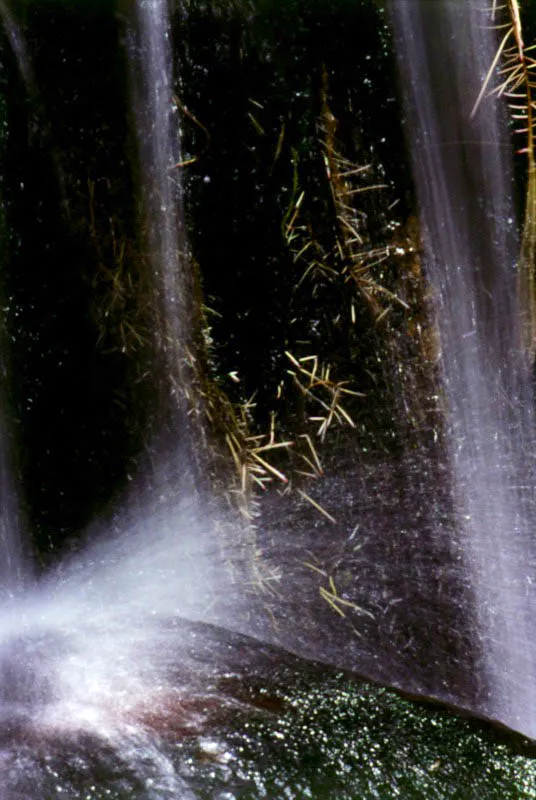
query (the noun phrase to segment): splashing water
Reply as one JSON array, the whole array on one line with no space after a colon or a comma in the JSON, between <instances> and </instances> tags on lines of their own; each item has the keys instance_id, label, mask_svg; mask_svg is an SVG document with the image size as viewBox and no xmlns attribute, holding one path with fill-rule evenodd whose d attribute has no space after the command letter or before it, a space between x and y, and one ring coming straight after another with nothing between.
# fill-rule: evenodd
<instances>
[{"instance_id":1,"label":"splashing water","mask_svg":"<svg viewBox=\"0 0 536 800\"><path fill-rule=\"evenodd\" d=\"M432 3L395 0L391 5L408 120L407 128L421 213L425 268L433 288L442 350L441 361L444 390L448 406L449 440L459 525L463 533L465 570L475 598L475 649L482 651L481 667L489 696L483 701L490 715L532 736L536 735L536 654L531 644L535 601L533 585L534 536L530 503L532 431L532 375L520 350L520 314L515 267L517 245L512 204L512 172L509 154L509 136L504 112L495 98L487 98L472 119L471 111L496 50L495 32L491 30L485 2L443 0Z\"/></svg>"}]
</instances>

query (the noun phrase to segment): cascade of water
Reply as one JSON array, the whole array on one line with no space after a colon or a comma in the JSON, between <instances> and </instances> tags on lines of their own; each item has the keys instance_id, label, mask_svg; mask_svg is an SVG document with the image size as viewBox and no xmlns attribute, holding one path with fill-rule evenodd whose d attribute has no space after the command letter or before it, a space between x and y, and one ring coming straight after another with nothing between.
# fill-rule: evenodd
<instances>
[{"instance_id":1,"label":"cascade of water","mask_svg":"<svg viewBox=\"0 0 536 800\"><path fill-rule=\"evenodd\" d=\"M152 369L160 403L156 428L150 432L150 464L142 463L135 490L127 497L120 532L126 527L141 534L135 536L139 550L128 534L121 576L134 575L146 549L147 527L151 527L151 572L146 572L148 595L161 598L161 611L217 621L241 630L242 592L234 590L251 554L249 530L233 519L232 534L211 493L205 491L210 456L205 445L202 398L196 382L195 348L196 304L192 266L184 220L178 104L174 95L171 9L168 0L136 0L129 20L127 40L132 105L139 156L139 181L146 250L152 276L156 334ZM162 595L161 574L170 574L170 584ZM132 586L126 593L132 599ZM228 564L233 561L233 576Z\"/></svg>"},{"instance_id":2,"label":"cascade of water","mask_svg":"<svg viewBox=\"0 0 536 800\"><path fill-rule=\"evenodd\" d=\"M90 732L103 737L130 763L149 788L153 764L160 782L147 796L193 797L156 738L136 716L133 705L139 701L158 725L170 698L180 706L181 682L189 692L194 674L200 681L201 705L205 700L210 668L205 671L191 654L201 645L195 629L188 644L180 629L180 618L215 621L228 613L228 585L222 589L222 554L206 508L201 519L196 496L189 440L184 434L189 373L184 365L188 355L191 297L181 215L181 191L174 165L179 161L178 134L173 102L171 35L167 0L139 0L135 6L128 39L135 128L139 146L139 178L147 256L153 277L156 326L155 377L165 431L154 430L155 443L151 443L152 471L143 463L136 486L144 490L137 499L133 491L114 519L115 529L92 530L92 544L80 555L64 561L0 616L0 718L23 720L34 729L58 730L68 725L68 737ZM17 769L27 773L26 796L39 794L39 769ZM13 564L0 567L0 585L8 587ZM0 427L0 491L5 483L1 444L6 442ZM8 796L7 776L1 775L2 795ZM187 725L201 719L195 708ZM13 543L19 540L14 526L4 530L13 532ZM158 696L147 702L154 686ZM3 553L11 553L11 545L4 544ZM179 653L177 642L185 645Z\"/></svg>"},{"instance_id":3,"label":"cascade of water","mask_svg":"<svg viewBox=\"0 0 536 800\"><path fill-rule=\"evenodd\" d=\"M433 289L442 351L441 365L448 410L449 442L460 527L464 536L465 570L476 600L475 647L481 649L483 677L487 685L486 712L529 734L536 734L535 653L530 644L534 607L531 568L533 556L528 489L531 466L527 455L532 442L531 377L520 351L519 310L515 269L516 245L508 132L504 114L495 98L487 98L472 119L471 110L498 45L486 14L486 2L443 0L432 3L394 0L391 7L408 121L407 130L411 150L423 232L425 268Z\"/></svg>"},{"instance_id":4,"label":"cascade of water","mask_svg":"<svg viewBox=\"0 0 536 800\"><path fill-rule=\"evenodd\" d=\"M192 332L193 293L187 239L184 228L182 194L179 165L180 158L179 124L174 96L170 14L167 0L137 0L127 37L133 108L138 142L140 179L147 253L152 275L156 324L155 361L154 368L160 394L159 416L172 431L171 438L167 429L154 448L165 450L165 472L169 481L190 491L192 487L186 485L193 477L192 417L187 408L191 379L189 364Z\"/></svg>"},{"instance_id":5,"label":"cascade of water","mask_svg":"<svg viewBox=\"0 0 536 800\"><path fill-rule=\"evenodd\" d=\"M150 684L174 692L174 679L169 677L169 665L175 660L173 627L179 618L214 620L224 615L227 594L219 589L223 571L219 542L206 508L202 516L193 490L185 499L186 491L194 485L188 440L181 436L186 416L184 393L188 390L188 371L184 366L188 350L191 297L181 215L181 191L175 166L179 160L178 127L174 112L169 10L166 0L137 1L130 29L129 48L135 129L139 144L139 181L143 207L147 255L154 278L154 300L157 332L155 378L161 393L161 409L169 441L156 430L152 454L156 455L146 491L135 506L133 492L110 526L101 531L102 521L91 532L92 543L83 554L66 560L5 610L0 608L0 662L18 663L16 669L0 667L0 716L18 713L34 718L56 701L63 708L79 700L86 709L83 693L94 696L97 688L105 706L128 675L134 680L126 694L145 695ZM11 595L24 573L18 508L8 457L9 438L0 414L0 596ZM22 34L1 2L0 11L24 80L32 76ZM35 649L42 647L48 657L35 659ZM144 468L137 486L145 487ZM218 595L217 613L210 607ZM90 682L80 694L85 675ZM81 728L88 722L82 711ZM49 667L55 675L48 680Z\"/></svg>"}]
</instances>

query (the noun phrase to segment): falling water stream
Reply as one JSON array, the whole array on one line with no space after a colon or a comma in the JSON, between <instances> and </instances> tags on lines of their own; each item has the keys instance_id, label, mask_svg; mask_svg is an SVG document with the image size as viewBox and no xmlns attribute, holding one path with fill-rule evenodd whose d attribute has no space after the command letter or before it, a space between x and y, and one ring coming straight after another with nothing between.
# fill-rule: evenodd
<instances>
[{"instance_id":1,"label":"falling water stream","mask_svg":"<svg viewBox=\"0 0 536 800\"><path fill-rule=\"evenodd\" d=\"M12 432L9 428L5 411L6 405L6 389L0 391L0 544L2 552L0 563L0 596L4 601L15 595L28 584L32 570L28 558L27 538L21 509L19 491L14 477L15 469L15 460L12 442ZM27 54L20 33L4 3L0 3L0 18L6 30L24 80L31 84L32 77ZM4 375L6 371L5 357L0 359L0 369ZM5 344L6 332L3 328L0 337Z\"/></svg>"},{"instance_id":2,"label":"falling water stream","mask_svg":"<svg viewBox=\"0 0 536 800\"><path fill-rule=\"evenodd\" d=\"M227 579L223 553L223 525L201 501L201 479L194 480L195 423L188 414L191 287L183 253L186 247L180 210L183 206L175 164L180 160L174 109L169 13L166 0L138 0L130 10L126 34L135 129L138 140L141 208L140 217L150 261L155 314L154 369L159 418L137 474L131 477L132 485L107 518L93 523L87 537L91 543L83 553L66 559L40 581L0 609L0 659L2 718L10 720L1 754L0 797L48 797L57 791L78 797L76 781L40 764L41 759L12 746L11 734L24 729L23 738L44 742L48 737L89 738L104 757L93 778L105 786L108 779L122 796L194 798L154 729L170 724L191 735L203 731L210 714L225 710L226 700L217 698L217 657L202 658L206 628L184 628L185 619L211 623L232 612L232 582ZM19 554L22 539L17 522L19 513L4 445L10 440L2 429L0 467L3 512L0 527L3 554L0 581L3 592L12 595L29 571ZM0 10L24 81L32 72L19 30L2 3ZM81 777L85 797L99 796L100 789ZM118 762L120 775L110 777Z\"/></svg>"},{"instance_id":3,"label":"falling water stream","mask_svg":"<svg viewBox=\"0 0 536 800\"><path fill-rule=\"evenodd\" d=\"M173 444L179 463L174 470L168 453L166 469L170 484L185 483L187 474L192 479L194 445L187 429L194 427L192 420L186 426L187 400L190 393L188 362L189 349L192 345L192 278L182 211L183 206L179 164L181 160L179 141L179 123L173 91L174 81L170 22L167 2L136 2L132 11L128 35L128 51L131 80L132 103L136 124L140 164L140 180L144 206L141 224L146 232L146 244L152 272L157 334L155 372L161 371L161 417L170 425Z\"/></svg>"},{"instance_id":4,"label":"falling water stream","mask_svg":"<svg viewBox=\"0 0 536 800\"><path fill-rule=\"evenodd\" d=\"M536 731L536 664L531 634L534 615L534 510L530 492L533 456L532 374L520 349L520 309L515 268L517 247L509 134L504 111L495 97L487 97L472 115L472 109L498 46L484 4L477 2L401 2L392 2L401 75L408 115L407 129L420 205L426 269L433 288L441 346L441 367L448 412L448 444L454 477L458 524L463 533L464 572L475 597L475 648L482 651L481 668L486 678L488 713L533 736Z\"/></svg>"}]
</instances>

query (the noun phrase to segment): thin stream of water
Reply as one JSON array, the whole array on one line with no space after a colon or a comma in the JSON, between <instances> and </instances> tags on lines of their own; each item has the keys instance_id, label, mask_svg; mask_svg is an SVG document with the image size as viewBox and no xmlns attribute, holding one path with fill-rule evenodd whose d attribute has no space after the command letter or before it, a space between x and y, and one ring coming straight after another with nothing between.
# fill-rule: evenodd
<instances>
[{"instance_id":1,"label":"thin stream of water","mask_svg":"<svg viewBox=\"0 0 536 800\"><path fill-rule=\"evenodd\" d=\"M174 96L174 69L172 52L170 10L167 0L139 0L132 6L128 25L127 48L130 74L131 98L139 156L139 189L143 204L141 224L152 275L154 326L154 351L152 368L159 397L159 412L154 448L165 461L165 470L159 469L157 480L189 494L198 493L202 479L203 467L194 473L199 441L195 441L201 415L199 396L192 403L192 310L193 306L191 264L183 217L183 204L180 165L180 131L177 106Z\"/></svg>"},{"instance_id":2,"label":"thin stream of water","mask_svg":"<svg viewBox=\"0 0 536 800\"><path fill-rule=\"evenodd\" d=\"M0 599L7 602L29 585L33 571L29 556L28 539L20 503L19 489L16 484L12 433L9 428L6 379L8 374L5 353L0 354L0 553ZM34 84L30 61L23 38L16 22L5 3L0 1L0 18L19 68L20 73L29 90L33 92ZM2 323L0 334L2 351L6 344L6 333Z\"/></svg>"}]
</instances>

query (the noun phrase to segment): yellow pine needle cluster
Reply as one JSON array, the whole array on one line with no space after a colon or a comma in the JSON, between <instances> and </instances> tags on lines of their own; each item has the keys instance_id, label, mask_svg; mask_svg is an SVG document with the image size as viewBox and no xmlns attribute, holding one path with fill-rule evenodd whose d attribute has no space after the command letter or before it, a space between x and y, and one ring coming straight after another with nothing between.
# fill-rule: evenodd
<instances>
[{"instance_id":1,"label":"yellow pine needle cluster","mask_svg":"<svg viewBox=\"0 0 536 800\"><path fill-rule=\"evenodd\" d=\"M384 276L383 271L396 249L394 245L371 247L364 230L363 215L358 202L366 193L388 189L387 184L371 182L373 164L358 165L341 155L337 146L337 133L338 123L328 104L328 80L327 71L324 67L322 79L322 105L320 126L323 136L321 142L326 176L329 182L337 223L336 260L341 266L342 279L351 281L369 309L376 323L380 322L389 312L394 302L408 309L407 304L394 293L387 289L383 282ZM352 322L355 322L355 305L351 304Z\"/></svg>"},{"instance_id":2,"label":"yellow pine needle cluster","mask_svg":"<svg viewBox=\"0 0 536 800\"><path fill-rule=\"evenodd\" d=\"M366 615L373 619L373 614L359 606L355 603L341 596L337 590L334 578L324 570L312 563L308 562L302 562L305 566L325 578L327 582L327 586L319 586L319 593L322 598L340 617L345 618L349 611Z\"/></svg>"},{"instance_id":3,"label":"yellow pine needle cluster","mask_svg":"<svg viewBox=\"0 0 536 800\"><path fill-rule=\"evenodd\" d=\"M346 396L363 396L363 394L349 389L347 381L334 381L331 377L331 368L329 364L321 364L316 354L297 358L287 351L286 355L290 362L292 368L288 370L299 390L319 409L319 413L309 416L309 420L318 425L317 434L321 441L325 440L326 433L334 423L344 426L355 427L355 423L343 406L341 400Z\"/></svg>"},{"instance_id":4,"label":"yellow pine needle cluster","mask_svg":"<svg viewBox=\"0 0 536 800\"><path fill-rule=\"evenodd\" d=\"M230 409L231 420L226 424L225 442L235 467L237 482L235 486L228 491L237 504L241 512L247 519L252 519L251 498L253 486L263 491L275 481L287 486L289 481L286 475L271 461L274 451L288 450L295 443L290 440L276 440L275 413L271 415L270 429L268 433L255 436L250 435L250 421L255 408L254 397L244 403Z\"/></svg>"}]
</instances>

